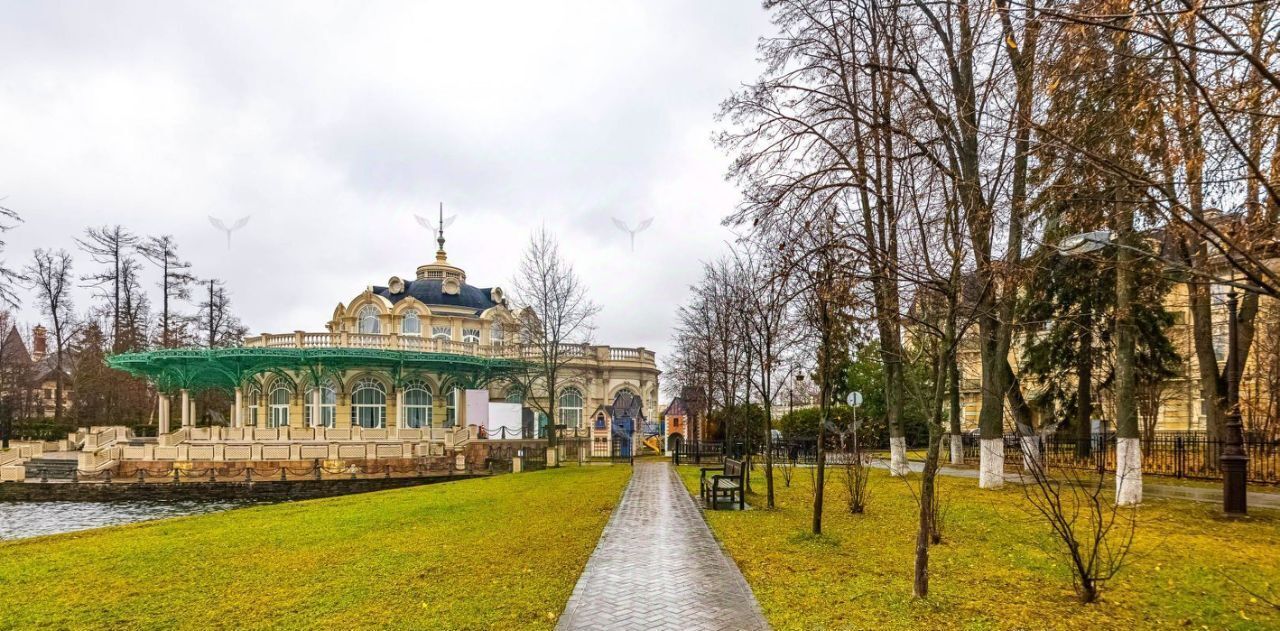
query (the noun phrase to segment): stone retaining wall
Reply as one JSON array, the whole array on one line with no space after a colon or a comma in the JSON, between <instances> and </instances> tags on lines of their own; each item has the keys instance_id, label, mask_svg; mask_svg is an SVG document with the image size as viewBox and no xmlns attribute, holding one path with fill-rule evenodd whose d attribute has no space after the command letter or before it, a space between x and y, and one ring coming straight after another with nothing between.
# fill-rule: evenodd
<instances>
[{"instance_id":1,"label":"stone retaining wall","mask_svg":"<svg viewBox=\"0 0 1280 631\"><path fill-rule=\"evenodd\" d=\"M406 487L479 477L464 473L453 475L438 475L419 477L274 481L248 482L188 482L178 483L30 483L8 482L0 483L0 501L84 501L91 502L133 500L235 500L278 501L310 499Z\"/></svg>"}]
</instances>

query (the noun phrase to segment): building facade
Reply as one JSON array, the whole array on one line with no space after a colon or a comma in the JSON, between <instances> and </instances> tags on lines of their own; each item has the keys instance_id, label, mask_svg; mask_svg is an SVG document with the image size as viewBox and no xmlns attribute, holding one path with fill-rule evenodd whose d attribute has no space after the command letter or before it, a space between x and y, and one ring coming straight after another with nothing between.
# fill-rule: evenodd
<instances>
[{"instance_id":1,"label":"building facade","mask_svg":"<svg viewBox=\"0 0 1280 631\"><path fill-rule=\"evenodd\" d=\"M1164 301L1164 307L1173 317L1173 324L1165 331L1180 357L1177 374L1152 392L1139 393L1139 427L1149 424L1156 431L1206 431L1208 422L1208 403L1202 395L1189 294L1186 283L1178 282L1173 284ZM1252 347L1241 374L1240 393L1242 419L1246 430L1269 436L1280 429L1280 303L1268 296L1259 296ZM966 432L977 428L981 402L981 357L972 333L965 341L959 355L962 398L962 426ZM1225 374L1228 343L1228 332L1227 285L1215 284L1210 287L1212 341L1220 374ZM1100 427L1114 418L1110 389L1094 386L1095 425ZM1033 402L1044 386L1023 378L1022 385L1026 399ZM1016 340L1010 351L1010 363L1016 373L1021 365L1021 342ZM1039 423L1051 412L1032 406ZM1280 259L1270 259L1266 261L1272 269L1280 269ZM1220 270L1224 277L1230 277L1229 270ZM1007 417L1006 423L1011 429L1013 420Z\"/></svg>"},{"instance_id":2,"label":"building facade","mask_svg":"<svg viewBox=\"0 0 1280 631\"><path fill-rule=\"evenodd\" d=\"M435 260L417 268L412 277L391 276L384 285L373 285L337 304L322 328L248 337L242 347L223 349L173 349L111 356L110 365L150 379L159 393L158 414L161 435L196 425L195 394L213 388L227 393L231 408L225 411L231 428L319 430L276 433L280 435L346 436L345 429L357 435L432 441L454 429L471 427L485 436L489 409L519 410L522 437L545 435L548 419L541 411L554 405L555 421L577 435L593 431L590 414L610 407L620 394L634 395L638 405L656 410L660 375L652 350L581 344L566 347L571 357L555 392L525 392L532 350L522 342L521 319L530 315L512 307L503 288L471 286L463 269L449 262L441 234ZM607 450L609 431L599 432Z\"/></svg>"}]
</instances>

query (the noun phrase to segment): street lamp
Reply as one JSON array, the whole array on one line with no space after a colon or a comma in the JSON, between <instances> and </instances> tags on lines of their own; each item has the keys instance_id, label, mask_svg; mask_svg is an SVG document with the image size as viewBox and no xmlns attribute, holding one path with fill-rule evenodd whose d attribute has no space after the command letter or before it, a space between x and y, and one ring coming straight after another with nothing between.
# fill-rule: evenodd
<instances>
[{"instance_id":1,"label":"street lamp","mask_svg":"<svg viewBox=\"0 0 1280 631\"><path fill-rule=\"evenodd\" d=\"M1227 405L1228 411L1225 426L1225 437L1223 453L1220 459L1223 472L1223 511L1229 515L1243 516L1247 514L1247 467L1249 458L1244 449L1239 397L1239 383L1242 367L1237 349L1238 337L1238 304L1236 291L1232 290L1227 293L1228 325Z\"/></svg>"},{"instance_id":2,"label":"street lamp","mask_svg":"<svg viewBox=\"0 0 1280 631\"><path fill-rule=\"evenodd\" d=\"M1223 509L1226 514L1242 516L1247 514L1247 470L1249 458L1245 450L1239 400L1239 383L1243 367L1237 351L1238 337L1238 295L1236 290L1255 291L1246 285L1233 280L1224 280L1181 264L1154 255L1141 249L1114 242L1114 235L1109 229L1068 236L1059 242L1058 249L1064 256L1076 256L1093 252L1109 245L1128 249L1171 268L1202 278L1206 281L1232 288L1227 295L1228 320L1227 389L1227 414L1224 429L1223 451L1220 460L1223 473Z\"/></svg>"}]
</instances>

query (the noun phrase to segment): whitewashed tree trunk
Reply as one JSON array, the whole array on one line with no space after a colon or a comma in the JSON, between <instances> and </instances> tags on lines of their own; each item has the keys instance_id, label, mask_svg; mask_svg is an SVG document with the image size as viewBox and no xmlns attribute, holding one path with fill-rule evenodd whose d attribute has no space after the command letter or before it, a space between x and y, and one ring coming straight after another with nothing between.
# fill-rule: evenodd
<instances>
[{"instance_id":1,"label":"whitewashed tree trunk","mask_svg":"<svg viewBox=\"0 0 1280 631\"><path fill-rule=\"evenodd\" d=\"M964 460L963 453L963 435L959 434L952 434L950 437L950 463L953 465L962 465Z\"/></svg>"},{"instance_id":2,"label":"whitewashed tree trunk","mask_svg":"<svg viewBox=\"0 0 1280 631\"><path fill-rule=\"evenodd\" d=\"M899 476L906 476L910 471L906 450L906 437L891 437L890 441L891 455L890 471L892 475Z\"/></svg>"},{"instance_id":3,"label":"whitewashed tree trunk","mask_svg":"<svg viewBox=\"0 0 1280 631\"><path fill-rule=\"evenodd\" d=\"M1021 447L1024 467L1029 470L1042 467L1043 463L1039 447L1039 443L1036 436L1022 436L1019 438Z\"/></svg>"},{"instance_id":4,"label":"whitewashed tree trunk","mask_svg":"<svg viewBox=\"0 0 1280 631\"><path fill-rule=\"evenodd\" d=\"M1142 500L1142 458L1140 438L1117 438L1116 500L1118 506L1131 506L1140 504Z\"/></svg>"},{"instance_id":5,"label":"whitewashed tree trunk","mask_svg":"<svg viewBox=\"0 0 1280 631\"><path fill-rule=\"evenodd\" d=\"M1004 449L1003 438L980 439L980 458L979 487L985 489L997 489L1002 487L1004 483Z\"/></svg>"}]
</instances>

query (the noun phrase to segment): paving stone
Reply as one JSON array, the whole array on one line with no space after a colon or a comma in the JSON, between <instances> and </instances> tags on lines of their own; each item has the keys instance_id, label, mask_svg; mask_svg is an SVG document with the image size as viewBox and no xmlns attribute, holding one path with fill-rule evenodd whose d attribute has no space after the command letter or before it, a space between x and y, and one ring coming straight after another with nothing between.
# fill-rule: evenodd
<instances>
[{"instance_id":1,"label":"paving stone","mask_svg":"<svg viewBox=\"0 0 1280 631\"><path fill-rule=\"evenodd\" d=\"M728 558L713 537L692 497L667 462L638 462L620 504L615 509L556 627L562 631L594 629L763 630L769 628L751 591L734 562Z\"/></svg>"}]
</instances>

